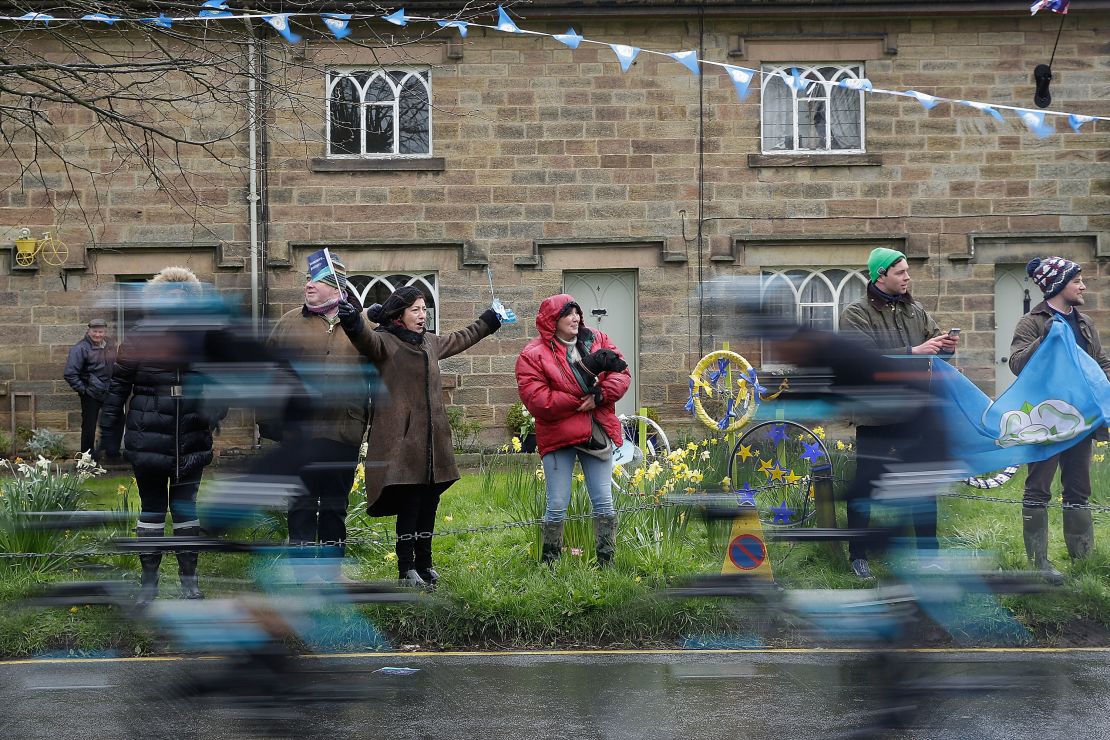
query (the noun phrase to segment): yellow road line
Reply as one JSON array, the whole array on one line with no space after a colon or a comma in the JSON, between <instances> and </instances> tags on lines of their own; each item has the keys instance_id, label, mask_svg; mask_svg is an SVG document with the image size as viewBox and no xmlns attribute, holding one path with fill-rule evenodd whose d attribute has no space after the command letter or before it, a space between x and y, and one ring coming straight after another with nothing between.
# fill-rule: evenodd
<instances>
[{"instance_id":1,"label":"yellow road line","mask_svg":"<svg viewBox=\"0 0 1110 740\"><path fill-rule=\"evenodd\" d=\"M634 650L612 649L582 650L460 651L426 651L356 652L307 655L302 657L318 659L473 657L535 657L677 655L693 656L698 655L828 655L888 653L917 654L1034 654L1103 653L1110 652L1110 647L985 647L981 648L901 648L886 650L866 648L763 648L741 649L646 649ZM16 665L151 662L174 662L221 659L221 656L141 656L105 658L67 658L21 659L0 661L0 666Z\"/></svg>"}]
</instances>

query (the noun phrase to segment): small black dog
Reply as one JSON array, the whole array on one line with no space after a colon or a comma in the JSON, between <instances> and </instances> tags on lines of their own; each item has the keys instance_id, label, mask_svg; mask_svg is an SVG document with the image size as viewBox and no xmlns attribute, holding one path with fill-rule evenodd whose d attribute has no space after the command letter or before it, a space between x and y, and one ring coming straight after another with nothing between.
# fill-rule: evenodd
<instances>
[{"instance_id":1,"label":"small black dog","mask_svg":"<svg viewBox=\"0 0 1110 740\"><path fill-rule=\"evenodd\" d=\"M627 364L615 351L608 349L601 349L585 356L581 361L581 363L589 373L596 376L602 372L621 372L627 368Z\"/></svg>"},{"instance_id":2,"label":"small black dog","mask_svg":"<svg viewBox=\"0 0 1110 740\"><path fill-rule=\"evenodd\" d=\"M594 394L596 403L600 405L604 399L601 388L596 386L596 377L603 372L621 372L627 368L627 364L615 351L608 349L601 349L587 355L576 364L586 379L589 393Z\"/></svg>"}]
</instances>

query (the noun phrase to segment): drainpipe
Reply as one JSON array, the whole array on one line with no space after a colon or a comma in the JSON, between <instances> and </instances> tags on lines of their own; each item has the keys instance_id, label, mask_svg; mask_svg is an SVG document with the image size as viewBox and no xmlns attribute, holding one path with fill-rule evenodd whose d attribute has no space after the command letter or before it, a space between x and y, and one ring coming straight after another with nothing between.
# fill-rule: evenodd
<instances>
[{"instance_id":1,"label":"drainpipe","mask_svg":"<svg viewBox=\"0 0 1110 740\"><path fill-rule=\"evenodd\" d=\"M258 41L251 27L248 44L248 92L249 158L249 221L252 328L256 334L260 331L261 308L259 299L260 277L259 207L258 126L258 107L259 91L258 68Z\"/></svg>"}]
</instances>

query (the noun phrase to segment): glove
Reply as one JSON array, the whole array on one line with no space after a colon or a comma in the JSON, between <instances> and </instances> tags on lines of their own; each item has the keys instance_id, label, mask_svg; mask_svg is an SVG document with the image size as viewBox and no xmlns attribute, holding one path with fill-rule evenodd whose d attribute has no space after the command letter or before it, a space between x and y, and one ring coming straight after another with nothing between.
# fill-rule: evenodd
<instances>
[{"instance_id":1,"label":"glove","mask_svg":"<svg viewBox=\"0 0 1110 740\"><path fill-rule=\"evenodd\" d=\"M341 301L338 306L337 316L340 324L344 331L349 333L357 329L360 325L360 311L347 301Z\"/></svg>"},{"instance_id":2,"label":"glove","mask_svg":"<svg viewBox=\"0 0 1110 740\"><path fill-rule=\"evenodd\" d=\"M497 331L501 326L501 321L497 314L491 309L487 309L481 314L479 318L490 327L492 333Z\"/></svg>"},{"instance_id":3,"label":"glove","mask_svg":"<svg viewBox=\"0 0 1110 740\"><path fill-rule=\"evenodd\" d=\"M627 364L615 351L608 349L600 349L588 355L582 359L583 366L593 374L598 375L602 372L621 372L627 368Z\"/></svg>"}]
</instances>

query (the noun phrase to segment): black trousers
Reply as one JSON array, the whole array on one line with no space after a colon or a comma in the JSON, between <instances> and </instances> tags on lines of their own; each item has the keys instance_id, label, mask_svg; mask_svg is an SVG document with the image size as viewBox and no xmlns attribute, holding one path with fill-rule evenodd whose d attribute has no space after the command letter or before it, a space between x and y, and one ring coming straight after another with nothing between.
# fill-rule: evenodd
<instances>
[{"instance_id":1,"label":"black trousers","mask_svg":"<svg viewBox=\"0 0 1110 740\"><path fill-rule=\"evenodd\" d=\"M927 462L929 458L944 459L945 439L934 427L932 418L922 418L919 425L912 429L905 424L885 426L857 426L856 457L856 473L852 483L844 495L847 506L847 526L851 529L866 529L870 527L872 490L889 465L896 463L916 463ZM918 549L934 551L937 547L937 506L935 498L923 497L906 501L900 514L901 524L912 524ZM867 557L867 542L859 540L851 540L848 548L850 561ZM934 440L936 444L932 446L928 440Z\"/></svg>"},{"instance_id":2,"label":"black trousers","mask_svg":"<svg viewBox=\"0 0 1110 740\"><path fill-rule=\"evenodd\" d=\"M81 438L80 451L95 454L97 450L96 443L96 436L99 414L103 403L86 394L80 394L81 408Z\"/></svg>"},{"instance_id":3,"label":"black trousers","mask_svg":"<svg viewBox=\"0 0 1110 740\"><path fill-rule=\"evenodd\" d=\"M434 532L436 515L441 495L453 482L433 484L399 485L386 487L377 501L367 511L372 515L379 516L397 513L396 530L398 540L395 547L399 574L403 575L410 569L427 569L433 566L431 537L417 537L415 535Z\"/></svg>"},{"instance_id":4,"label":"black trousers","mask_svg":"<svg viewBox=\"0 0 1110 740\"><path fill-rule=\"evenodd\" d=\"M203 470L199 469L176 480L170 474L146 472L136 469L134 471L141 504L141 510L138 528L156 530L159 535L164 531L166 512L170 512L175 529L199 525L197 518L196 501Z\"/></svg>"},{"instance_id":5,"label":"black trousers","mask_svg":"<svg viewBox=\"0 0 1110 740\"><path fill-rule=\"evenodd\" d=\"M1046 460L1028 464L1028 473L1023 498L1023 504L1028 507L1044 507L1051 499L1051 486L1058 467L1062 485L1062 499L1065 505L1086 505L1091 495L1091 485L1090 470L1094 437L1093 433L1061 453Z\"/></svg>"},{"instance_id":6,"label":"black trousers","mask_svg":"<svg viewBox=\"0 0 1110 740\"><path fill-rule=\"evenodd\" d=\"M296 544L319 543L341 544L346 538L345 522L351 488L353 484L358 454L358 446L327 439L316 438L282 444L273 457L274 465L268 466L265 473L298 475L307 490L305 494L291 501L288 512L289 541Z\"/></svg>"}]
</instances>

